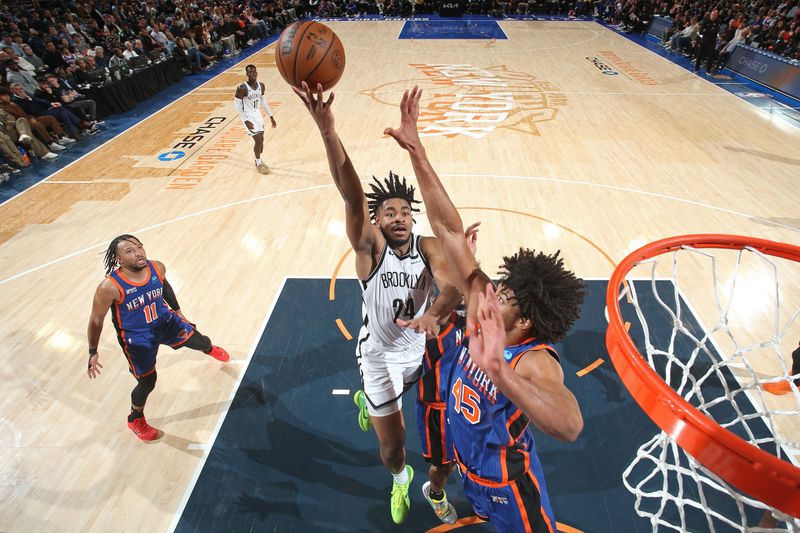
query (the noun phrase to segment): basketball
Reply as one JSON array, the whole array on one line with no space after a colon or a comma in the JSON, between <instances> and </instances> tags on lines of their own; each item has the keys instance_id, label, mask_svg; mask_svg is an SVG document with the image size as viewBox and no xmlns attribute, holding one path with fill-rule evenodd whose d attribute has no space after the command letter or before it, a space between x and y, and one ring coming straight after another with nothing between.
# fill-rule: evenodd
<instances>
[{"instance_id":1,"label":"basketball","mask_svg":"<svg viewBox=\"0 0 800 533\"><path fill-rule=\"evenodd\" d=\"M275 57L277 67L281 75L291 86L299 87L304 80L313 91L318 83L322 84L324 90L329 90L337 83L343 74L345 63L345 52L341 41L331 29L323 24L313 21L300 21L288 26L282 33L277 43Z\"/></svg>"}]
</instances>

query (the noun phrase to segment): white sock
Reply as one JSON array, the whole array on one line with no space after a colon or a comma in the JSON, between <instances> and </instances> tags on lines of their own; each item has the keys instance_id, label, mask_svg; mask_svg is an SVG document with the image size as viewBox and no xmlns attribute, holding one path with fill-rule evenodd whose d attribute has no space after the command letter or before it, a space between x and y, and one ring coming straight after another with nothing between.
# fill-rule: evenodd
<instances>
[{"instance_id":1,"label":"white sock","mask_svg":"<svg viewBox=\"0 0 800 533\"><path fill-rule=\"evenodd\" d=\"M409 477L406 468L404 464L403 468L399 474L392 474L395 481L399 484L404 484L408 483L409 479Z\"/></svg>"},{"instance_id":2,"label":"white sock","mask_svg":"<svg viewBox=\"0 0 800 533\"><path fill-rule=\"evenodd\" d=\"M255 159L255 163L256 165L260 165L262 162L260 158L259 159Z\"/></svg>"}]
</instances>

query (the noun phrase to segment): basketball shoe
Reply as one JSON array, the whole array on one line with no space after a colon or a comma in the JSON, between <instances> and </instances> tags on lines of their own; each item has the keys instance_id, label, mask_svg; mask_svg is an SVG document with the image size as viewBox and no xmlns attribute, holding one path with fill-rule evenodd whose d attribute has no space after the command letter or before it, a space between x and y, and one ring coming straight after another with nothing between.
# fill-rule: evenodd
<instances>
[{"instance_id":1,"label":"basketball shoe","mask_svg":"<svg viewBox=\"0 0 800 533\"><path fill-rule=\"evenodd\" d=\"M410 501L408 493L413 477L414 472L412 466L406 465L405 469L408 476L408 481L403 484L393 481L390 504L392 519L397 524L403 523L407 518L410 507Z\"/></svg>"},{"instance_id":2,"label":"basketball shoe","mask_svg":"<svg viewBox=\"0 0 800 533\"><path fill-rule=\"evenodd\" d=\"M372 422L367 407L367 402L365 394L362 390L358 390L354 395L353 400L355 404L359 409L358 416L358 422L360 429L364 432L369 432L372 427Z\"/></svg>"},{"instance_id":3,"label":"basketball shoe","mask_svg":"<svg viewBox=\"0 0 800 533\"><path fill-rule=\"evenodd\" d=\"M137 418L132 422L128 422L128 426L137 436L139 438L144 441L151 441L158 438L158 431L147 423L145 417L143 416Z\"/></svg>"},{"instance_id":4,"label":"basketball shoe","mask_svg":"<svg viewBox=\"0 0 800 533\"><path fill-rule=\"evenodd\" d=\"M263 163L258 164L256 168L257 168L258 172L262 174L270 174L270 170L268 166L266 164L262 162Z\"/></svg>"},{"instance_id":5,"label":"basketball shoe","mask_svg":"<svg viewBox=\"0 0 800 533\"><path fill-rule=\"evenodd\" d=\"M230 357L228 353L222 348L217 346L212 346L212 350L206 355L208 355L220 361L225 362L229 361Z\"/></svg>"},{"instance_id":6,"label":"basketball shoe","mask_svg":"<svg viewBox=\"0 0 800 533\"><path fill-rule=\"evenodd\" d=\"M449 503L445 491L441 500L435 500L430 497L430 480L423 485L422 490L424 497L430 504L436 515L443 523L450 524L454 524L457 519L457 514L453 506Z\"/></svg>"}]
</instances>

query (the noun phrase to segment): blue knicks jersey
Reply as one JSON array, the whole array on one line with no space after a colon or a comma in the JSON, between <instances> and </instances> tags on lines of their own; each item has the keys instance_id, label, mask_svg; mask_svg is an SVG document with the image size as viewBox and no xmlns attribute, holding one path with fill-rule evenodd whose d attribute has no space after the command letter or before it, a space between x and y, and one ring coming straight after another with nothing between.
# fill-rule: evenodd
<instances>
[{"instance_id":1,"label":"blue knicks jersey","mask_svg":"<svg viewBox=\"0 0 800 533\"><path fill-rule=\"evenodd\" d=\"M146 265L149 270L148 278L143 282L138 284L129 280L117 270L111 273L108 277L117 287L122 298L120 302L114 302L112 306L113 311L112 320L118 332L147 332L164 321L172 314L163 298L163 284L160 274L149 260Z\"/></svg>"},{"instance_id":2,"label":"blue knicks jersey","mask_svg":"<svg viewBox=\"0 0 800 533\"><path fill-rule=\"evenodd\" d=\"M485 373L473 362L469 353L469 337L466 337L454 353L447 354L446 358L453 358L449 385L450 389L447 402L447 412L450 429L458 460L472 474L489 481L502 483L515 480L531 466L530 455L535 453L535 442L528 426L529 420L491 381ZM545 349L557 359L557 354L553 346L530 337L521 344L505 347L504 354L506 362L514 368L527 351Z\"/></svg>"},{"instance_id":3,"label":"blue knicks jersey","mask_svg":"<svg viewBox=\"0 0 800 533\"><path fill-rule=\"evenodd\" d=\"M423 366L423 375L418 384L418 398L421 402L434 405L441 410L445 408L448 395L448 379L453 358L443 358L444 354L453 351L457 345L461 345L466 325L466 310L460 307L452 313L448 323L435 338L427 340L422 362Z\"/></svg>"}]
</instances>

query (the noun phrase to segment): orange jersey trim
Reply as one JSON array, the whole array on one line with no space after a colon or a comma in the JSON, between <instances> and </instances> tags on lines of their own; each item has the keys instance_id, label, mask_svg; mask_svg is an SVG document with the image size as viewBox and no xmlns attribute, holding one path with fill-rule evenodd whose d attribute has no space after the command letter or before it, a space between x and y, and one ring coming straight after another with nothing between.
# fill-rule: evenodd
<instances>
[{"instance_id":1,"label":"orange jersey trim","mask_svg":"<svg viewBox=\"0 0 800 533\"><path fill-rule=\"evenodd\" d=\"M521 495L517 486L514 483L511 487L519 510L526 533L532 533L532 530L530 526L530 519L525 508ZM548 528L549 530L549 523Z\"/></svg>"},{"instance_id":2,"label":"orange jersey trim","mask_svg":"<svg viewBox=\"0 0 800 533\"><path fill-rule=\"evenodd\" d=\"M426 442L428 453L428 457L432 457L432 451L430 431L430 425L429 418L431 414L431 407L427 405L425 416L425 426Z\"/></svg>"},{"instance_id":3,"label":"orange jersey trim","mask_svg":"<svg viewBox=\"0 0 800 533\"><path fill-rule=\"evenodd\" d=\"M456 450L454 449L455 460L464 476L465 475L471 480L478 484L489 487L496 488L506 487L515 481L510 481L498 482L480 477L469 470L461 461Z\"/></svg>"},{"instance_id":4,"label":"orange jersey trim","mask_svg":"<svg viewBox=\"0 0 800 533\"><path fill-rule=\"evenodd\" d=\"M555 533L553 527L545 510L543 506L544 505L540 505L540 510L541 514L544 518L550 533ZM532 480L540 497L540 502L542 494L538 480L538 478L533 473L528 470L526 473ZM516 493L516 486L515 489L515 495Z\"/></svg>"},{"instance_id":5,"label":"orange jersey trim","mask_svg":"<svg viewBox=\"0 0 800 533\"><path fill-rule=\"evenodd\" d=\"M513 370L515 369L521 358L525 355L531 352L539 350L546 350L551 357L552 355L550 352L550 347L543 343L534 346L527 350L522 352L512 359L511 358L510 364Z\"/></svg>"},{"instance_id":6,"label":"orange jersey trim","mask_svg":"<svg viewBox=\"0 0 800 533\"><path fill-rule=\"evenodd\" d=\"M443 455L442 460L442 464L448 464L452 461L446 461L447 455L446 442L445 438L446 428L446 419L444 410L437 410L440 418L440 438L442 454Z\"/></svg>"},{"instance_id":7,"label":"orange jersey trim","mask_svg":"<svg viewBox=\"0 0 800 533\"><path fill-rule=\"evenodd\" d=\"M125 296L124 291L120 284L110 275L106 277L110 281L116 286L118 290L120 295L120 298L119 302L125 301L124 300ZM116 301L113 303L118 304Z\"/></svg>"},{"instance_id":8,"label":"orange jersey trim","mask_svg":"<svg viewBox=\"0 0 800 533\"><path fill-rule=\"evenodd\" d=\"M156 268L151 269L150 265L150 261L147 261L148 274L144 281L140 283L136 283L132 281L122 274L121 269L118 269L114 272L127 283L133 286L140 287L145 285L149 282L152 275L152 270L156 270L157 277L158 275ZM159 280L161 279L159 276Z\"/></svg>"},{"instance_id":9,"label":"orange jersey trim","mask_svg":"<svg viewBox=\"0 0 800 533\"><path fill-rule=\"evenodd\" d=\"M511 435L510 431L510 427L523 413L518 407L517 409L508 420L506 424L507 431L509 436L508 446L513 446L515 442L514 438Z\"/></svg>"}]
</instances>

